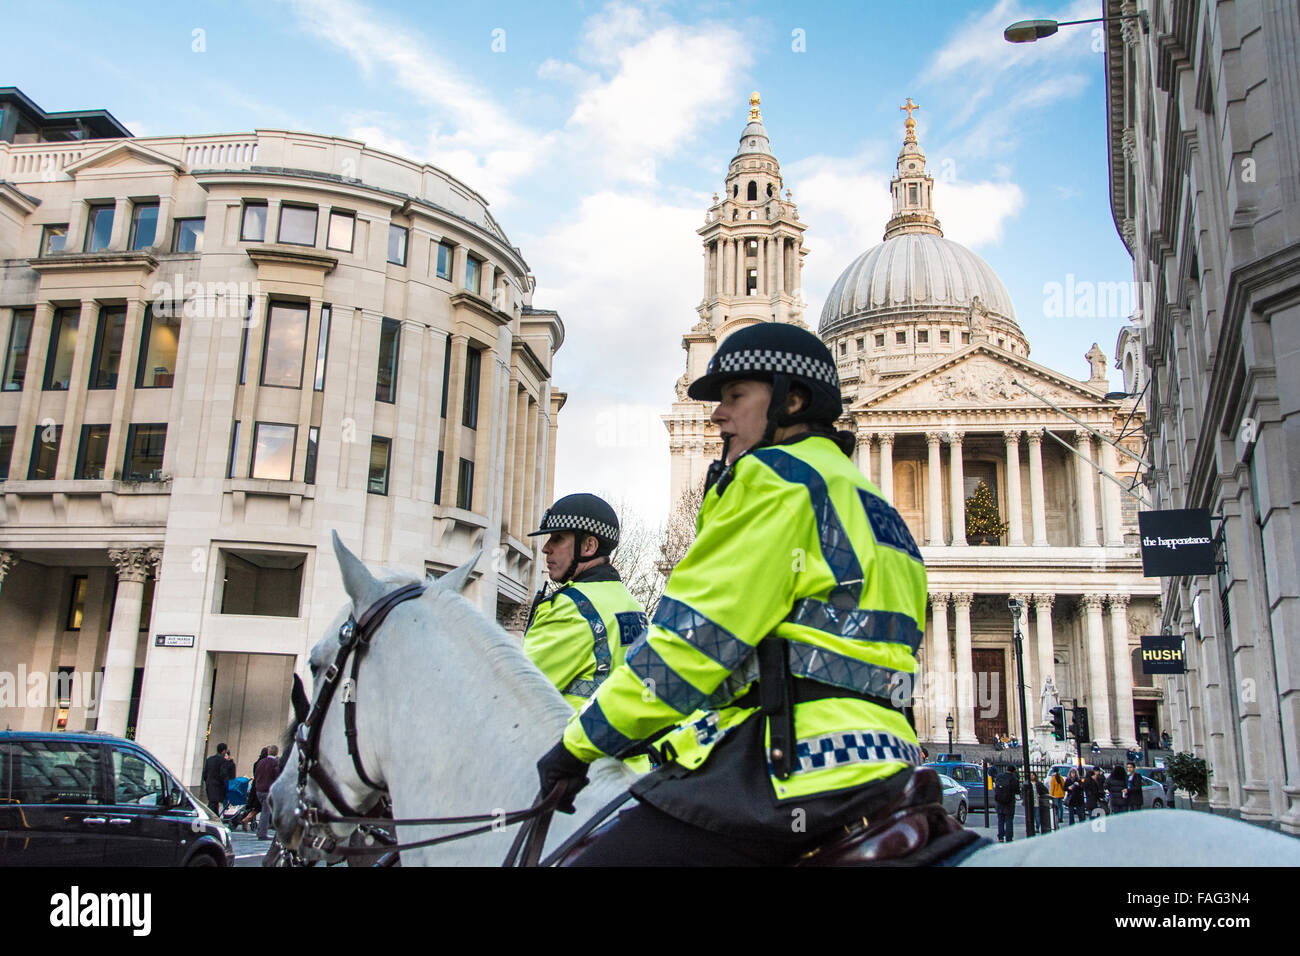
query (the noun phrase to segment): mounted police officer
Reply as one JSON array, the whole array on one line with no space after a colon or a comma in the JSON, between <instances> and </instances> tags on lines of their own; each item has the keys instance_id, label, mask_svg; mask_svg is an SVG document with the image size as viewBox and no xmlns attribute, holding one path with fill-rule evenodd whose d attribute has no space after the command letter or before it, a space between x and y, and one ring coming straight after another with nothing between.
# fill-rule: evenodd
<instances>
[{"instance_id":1,"label":"mounted police officer","mask_svg":"<svg viewBox=\"0 0 1300 956\"><path fill-rule=\"evenodd\" d=\"M711 417L723 436L722 457L710 470L694 543L668 581L647 635L570 722L562 739L538 764L544 791L562 782L570 799L585 783L588 763L602 756L630 753L658 731L678 725L652 744L662 766L632 786L640 804L620 814L577 859L577 864L778 864L792 861L842 827L898 800L922 752L906 712L925 618L926 576L920 553L900 516L849 460L854 436L833 429L843 410L835 364L827 347L809 332L787 324L764 323L737 331L724 342L688 392L693 399L719 402Z\"/></svg>"},{"instance_id":2,"label":"mounted police officer","mask_svg":"<svg viewBox=\"0 0 1300 956\"><path fill-rule=\"evenodd\" d=\"M544 514L539 528L529 536L550 535L543 547L549 578L560 587L548 593L545 585L535 599L523 643L527 655L576 709L586 702L613 669L623 662L626 649L646 630L647 622L643 609L626 588L609 559L619 540L619 520L611 505L591 493L563 496Z\"/></svg>"}]
</instances>

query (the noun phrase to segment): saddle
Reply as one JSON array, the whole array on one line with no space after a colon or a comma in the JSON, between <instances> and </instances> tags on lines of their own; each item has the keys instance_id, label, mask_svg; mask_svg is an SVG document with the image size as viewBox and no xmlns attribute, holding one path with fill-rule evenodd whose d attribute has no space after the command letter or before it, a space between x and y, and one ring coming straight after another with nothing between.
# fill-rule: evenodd
<instances>
[{"instance_id":1,"label":"saddle","mask_svg":"<svg viewBox=\"0 0 1300 956\"><path fill-rule=\"evenodd\" d=\"M924 866L941 862L977 843L988 842L973 831L964 829L943 807L941 786L936 771L925 766L914 770L899 797L892 803L887 805L871 820L865 819L849 828L847 832L804 856L795 865L816 867L865 866Z\"/></svg>"}]
</instances>

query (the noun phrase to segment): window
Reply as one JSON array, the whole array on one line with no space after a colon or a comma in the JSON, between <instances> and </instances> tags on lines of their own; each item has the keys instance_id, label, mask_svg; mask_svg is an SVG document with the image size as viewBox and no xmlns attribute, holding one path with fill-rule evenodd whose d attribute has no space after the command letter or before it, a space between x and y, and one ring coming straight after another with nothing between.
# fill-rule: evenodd
<instances>
[{"instance_id":1,"label":"window","mask_svg":"<svg viewBox=\"0 0 1300 956\"><path fill-rule=\"evenodd\" d=\"M265 240L267 216L268 212L267 203L258 201L246 201L243 208L240 237L241 241L250 241L261 242Z\"/></svg>"},{"instance_id":2,"label":"window","mask_svg":"<svg viewBox=\"0 0 1300 956\"><path fill-rule=\"evenodd\" d=\"M10 750L5 761L0 761L0 769L8 763L7 802L21 805L26 804L95 805L102 803L104 794L101 785L101 746L98 742L88 743L58 740L18 739L7 745Z\"/></svg>"},{"instance_id":3,"label":"window","mask_svg":"<svg viewBox=\"0 0 1300 956\"><path fill-rule=\"evenodd\" d=\"M68 390L80 315L78 308L61 308L56 310L52 324L50 344L45 371L44 390Z\"/></svg>"},{"instance_id":4,"label":"window","mask_svg":"<svg viewBox=\"0 0 1300 956\"><path fill-rule=\"evenodd\" d=\"M919 204L918 186L914 184L909 184L908 189L908 199L910 205L915 206Z\"/></svg>"},{"instance_id":5,"label":"window","mask_svg":"<svg viewBox=\"0 0 1300 956\"><path fill-rule=\"evenodd\" d=\"M758 244L756 239L748 239L745 243L745 249L747 257L756 257L758 253Z\"/></svg>"},{"instance_id":6,"label":"window","mask_svg":"<svg viewBox=\"0 0 1300 956\"><path fill-rule=\"evenodd\" d=\"M747 188L747 201L753 201L757 200L757 186L755 181L749 181Z\"/></svg>"},{"instance_id":7,"label":"window","mask_svg":"<svg viewBox=\"0 0 1300 956\"><path fill-rule=\"evenodd\" d=\"M28 475L28 480L53 480L61 435L61 425L45 426L38 426L34 430L34 436Z\"/></svg>"},{"instance_id":8,"label":"window","mask_svg":"<svg viewBox=\"0 0 1300 956\"><path fill-rule=\"evenodd\" d=\"M322 308L318 341L313 389L317 391L323 391L324 387L329 334L332 315L332 308L330 304L324 304Z\"/></svg>"},{"instance_id":9,"label":"window","mask_svg":"<svg viewBox=\"0 0 1300 956\"><path fill-rule=\"evenodd\" d=\"M0 426L0 481L9 480L10 468L16 431L16 426Z\"/></svg>"},{"instance_id":10,"label":"window","mask_svg":"<svg viewBox=\"0 0 1300 956\"><path fill-rule=\"evenodd\" d=\"M101 480L105 477L106 460L110 426L104 425L82 425L74 479Z\"/></svg>"},{"instance_id":11,"label":"window","mask_svg":"<svg viewBox=\"0 0 1300 956\"><path fill-rule=\"evenodd\" d=\"M477 349L469 348L466 355L465 385L462 416L462 423L467 427L477 429L477 423L481 362L481 354Z\"/></svg>"},{"instance_id":12,"label":"window","mask_svg":"<svg viewBox=\"0 0 1300 956\"><path fill-rule=\"evenodd\" d=\"M89 389L116 389L118 378L118 371L121 361L126 311L125 307L103 307L100 312L92 356L89 384Z\"/></svg>"},{"instance_id":13,"label":"window","mask_svg":"<svg viewBox=\"0 0 1300 956\"><path fill-rule=\"evenodd\" d=\"M255 426L254 443L250 477L277 480L291 480L293 471L296 425L258 422Z\"/></svg>"},{"instance_id":14,"label":"window","mask_svg":"<svg viewBox=\"0 0 1300 956\"><path fill-rule=\"evenodd\" d=\"M757 277L758 273L756 269L749 269L746 274L746 295L757 295Z\"/></svg>"},{"instance_id":15,"label":"window","mask_svg":"<svg viewBox=\"0 0 1300 956\"><path fill-rule=\"evenodd\" d=\"M281 210L278 241L282 243L314 246L316 241L317 209L313 207L282 205Z\"/></svg>"},{"instance_id":16,"label":"window","mask_svg":"<svg viewBox=\"0 0 1300 956\"><path fill-rule=\"evenodd\" d=\"M65 630L79 631L82 627L85 607L87 582L88 578L84 575L73 575L69 604L65 622Z\"/></svg>"},{"instance_id":17,"label":"window","mask_svg":"<svg viewBox=\"0 0 1300 956\"><path fill-rule=\"evenodd\" d=\"M472 510L473 500L474 462L461 458L459 465L459 483L457 491L457 507L467 511Z\"/></svg>"},{"instance_id":18,"label":"window","mask_svg":"<svg viewBox=\"0 0 1300 956\"><path fill-rule=\"evenodd\" d=\"M409 233L408 229L390 223L388 236L387 261L400 266L406 266L407 250ZM442 275L441 263L442 261L440 252L439 257L439 274Z\"/></svg>"},{"instance_id":19,"label":"window","mask_svg":"<svg viewBox=\"0 0 1300 956\"><path fill-rule=\"evenodd\" d=\"M921 344L928 344L928 330L918 330L917 335L917 341Z\"/></svg>"},{"instance_id":20,"label":"window","mask_svg":"<svg viewBox=\"0 0 1300 956\"><path fill-rule=\"evenodd\" d=\"M465 279L465 288L470 291L478 294L480 290L480 281L482 261L473 256L466 256Z\"/></svg>"},{"instance_id":21,"label":"window","mask_svg":"<svg viewBox=\"0 0 1300 956\"><path fill-rule=\"evenodd\" d=\"M144 317L139 360L137 367L136 388L169 388L173 385L177 360L181 321L181 316L174 314L159 316L154 314L151 307L147 306Z\"/></svg>"},{"instance_id":22,"label":"window","mask_svg":"<svg viewBox=\"0 0 1300 956\"><path fill-rule=\"evenodd\" d=\"M883 333L875 334L875 347L879 348L884 347L885 343L885 337Z\"/></svg>"},{"instance_id":23,"label":"window","mask_svg":"<svg viewBox=\"0 0 1300 956\"><path fill-rule=\"evenodd\" d=\"M268 309L269 315L266 325L261 384L275 387L300 388L307 332L308 306L273 302Z\"/></svg>"},{"instance_id":24,"label":"window","mask_svg":"<svg viewBox=\"0 0 1300 956\"><path fill-rule=\"evenodd\" d=\"M382 402L394 403L400 333L400 323L396 320L386 317L382 319L377 381L375 399Z\"/></svg>"},{"instance_id":25,"label":"window","mask_svg":"<svg viewBox=\"0 0 1300 956\"><path fill-rule=\"evenodd\" d=\"M388 477L391 439L375 436L372 439L367 492L386 496L388 492Z\"/></svg>"},{"instance_id":26,"label":"window","mask_svg":"<svg viewBox=\"0 0 1300 956\"><path fill-rule=\"evenodd\" d=\"M841 341L839 344L839 354L843 356L847 354L847 342Z\"/></svg>"},{"instance_id":27,"label":"window","mask_svg":"<svg viewBox=\"0 0 1300 956\"><path fill-rule=\"evenodd\" d=\"M221 549L223 572L219 614L230 614L287 617L298 617L300 613L302 582L305 554L268 551L240 551Z\"/></svg>"},{"instance_id":28,"label":"window","mask_svg":"<svg viewBox=\"0 0 1300 956\"><path fill-rule=\"evenodd\" d=\"M355 229L355 213L331 210L329 218L326 247L333 250L348 252L352 252Z\"/></svg>"},{"instance_id":29,"label":"window","mask_svg":"<svg viewBox=\"0 0 1300 956\"><path fill-rule=\"evenodd\" d=\"M440 449L437 454L436 464L435 487L435 493L434 504L441 505L441 499L443 476L443 472L444 452Z\"/></svg>"},{"instance_id":30,"label":"window","mask_svg":"<svg viewBox=\"0 0 1300 956\"><path fill-rule=\"evenodd\" d=\"M946 344L950 343L950 330L940 330L940 344Z\"/></svg>"},{"instance_id":31,"label":"window","mask_svg":"<svg viewBox=\"0 0 1300 956\"><path fill-rule=\"evenodd\" d=\"M452 266L454 259L454 246L446 242L439 242L437 254L437 277L450 281L452 274Z\"/></svg>"},{"instance_id":32,"label":"window","mask_svg":"<svg viewBox=\"0 0 1300 956\"><path fill-rule=\"evenodd\" d=\"M13 310L12 319L4 369L3 391L21 391L25 381L27 361L34 318L34 310Z\"/></svg>"},{"instance_id":33,"label":"window","mask_svg":"<svg viewBox=\"0 0 1300 956\"><path fill-rule=\"evenodd\" d=\"M128 249L133 250L145 249L154 246L158 222L159 206L158 202L134 204L131 226L128 241Z\"/></svg>"},{"instance_id":34,"label":"window","mask_svg":"<svg viewBox=\"0 0 1300 956\"><path fill-rule=\"evenodd\" d=\"M856 339L856 351L864 351L864 338L860 337Z\"/></svg>"},{"instance_id":35,"label":"window","mask_svg":"<svg viewBox=\"0 0 1300 956\"><path fill-rule=\"evenodd\" d=\"M319 436L319 427L311 426L309 430L305 459L304 482L311 485L315 483Z\"/></svg>"},{"instance_id":36,"label":"window","mask_svg":"<svg viewBox=\"0 0 1300 956\"><path fill-rule=\"evenodd\" d=\"M42 256L64 251L66 247L68 224L45 225L42 230L41 251Z\"/></svg>"},{"instance_id":37,"label":"window","mask_svg":"<svg viewBox=\"0 0 1300 956\"><path fill-rule=\"evenodd\" d=\"M907 339L907 335L905 331L897 331L896 334L896 344L906 344Z\"/></svg>"},{"instance_id":38,"label":"window","mask_svg":"<svg viewBox=\"0 0 1300 956\"><path fill-rule=\"evenodd\" d=\"M154 424L132 424L128 431L126 452L122 476L125 481L158 481L161 477L167 425L162 423Z\"/></svg>"},{"instance_id":39,"label":"window","mask_svg":"<svg viewBox=\"0 0 1300 956\"><path fill-rule=\"evenodd\" d=\"M232 432L229 450L227 471L226 478L234 478L235 472L236 458L238 450L240 429L240 423L237 419L233 424Z\"/></svg>"},{"instance_id":40,"label":"window","mask_svg":"<svg viewBox=\"0 0 1300 956\"><path fill-rule=\"evenodd\" d=\"M249 330L252 326L254 321L254 298L249 296L246 317L241 334L240 360L238 384L243 386L246 382L247 345L248 345Z\"/></svg>"},{"instance_id":41,"label":"window","mask_svg":"<svg viewBox=\"0 0 1300 956\"><path fill-rule=\"evenodd\" d=\"M155 808L163 804L167 789L159 770L136 754L115 748L111 748L113 774L112 804L119 806L139 806ZM129 725L135 726L132 720Z\"/></svg>"},{"instance_id":42,"label":"window","mask_svg":"<svg viewBox=\"0 0 1300 956\"><path fill-rule=\"evenodd\" d=\"M101 205L92 205L89 210L86 233L83 248L83 252L94 252L107 248L111 238L115 208L113 204L103 204Z\"/></svg>"},{"instance_id":43,"label":"window","mask_svg":"<svg viewBox=\"0 0 1300 956\"><path fill-rule=\"evenodd\" d=\"M445 419L447 415L447 411L449 392L450 369L451 353L451 338L448 334L444 351L444 359L443 378L441 402L441 418Z\"/></svg>"},{"instance_id":44,"label":"window","mask_svg":"<svg viewBox=\"0 0 1300 956\"><path fill-rule=\"evenodd\" d=\"M970 332L961 332L961 344L969 344L970 340Z\"/></svg>"},{"instance_id":45,"label":"window","mask_svg":"<svg viewBox=\"0 0 1300 956\"><path fill-rule=\"evenodd\" d=\"M190 252L202 252L203 246L205 219L200 217L175 220L173 234L172 251L177 253Z\"/></svg>"}]
</instances>

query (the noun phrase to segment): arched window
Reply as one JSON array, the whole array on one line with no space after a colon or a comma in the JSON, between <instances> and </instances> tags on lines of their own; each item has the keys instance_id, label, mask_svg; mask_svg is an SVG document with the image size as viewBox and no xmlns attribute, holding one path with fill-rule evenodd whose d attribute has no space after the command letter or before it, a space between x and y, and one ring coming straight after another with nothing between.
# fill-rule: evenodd
<instances>
[{"instance_id":1,"label":"arched window","mask_svg":"<svg viewBox=\"0 0 1300 956\"><path fill-rule=\"evenodd\" d=\"M768 198L772 197L774 193L773 184L769 183L766 188L766 193Z\"/></svg>"},{"instance_id":2,"label":"arched window","mask_svg":"<svg viewBox=\"0 0 1300 956\"><path fill-rule=\"evenodd\" d=\"M733 198L738 196L738 184L733 184Z\"/></svg>"},{"instance_id":3,"label":"arched window","mask_svg":"<svg viewBox=\"0 0 1300 956\"><path fill-rule=\"evenodd\" d=\"M755 181L749 181L747 189L747 200L752 201L757 200L757 186Z\"/></svg>"}]
</instances>

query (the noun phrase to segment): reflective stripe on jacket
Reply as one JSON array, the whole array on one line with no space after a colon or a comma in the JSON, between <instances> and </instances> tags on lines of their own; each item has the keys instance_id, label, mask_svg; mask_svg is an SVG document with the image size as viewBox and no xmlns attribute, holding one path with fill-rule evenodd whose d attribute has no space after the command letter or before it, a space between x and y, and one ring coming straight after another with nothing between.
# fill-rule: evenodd
<instances>
[{"instance_id":1,"label":"reflective stripe on jacket","mask_svg":"<svg viewBox=\"0 0 1300 956\"><path fill-rule=\"evenodd\" d=\"M643 609L623 584L613 566L601 565L582 574L543 600L536 608L531 626L524 637L524 652L576 709L584 703L615 667L622 663L628 646L643 634L647 625Z\"/></svg>"},{"instance_id":2,"label":"reflective stripe on jacket","mask_svg":"<svg viewBox=\"0 0 1300 956\"><path fill-rule=\"evenodd\" d=\"M790 670L795 676L904 704L909 703L926 608L926 576L920 553L900 516L829 438L810 435L786 444L761 448L738 459L724 493L713 487L706 496L697 519L697 539L671 576L647 634L569 724L564 739L567 747L584 761L619 753L666 727L685 723L672 736L718 739L754 712L729 706L757 677L755 646L763 639L788 639ZM916 736L901 711L849 696L812 700L795 704L796 758L794 775L784 781L769 777L778 799L856 787L922 762ZM692 768L707 759L707 752L681 764Z\"/></svg>"}]
</instances>

